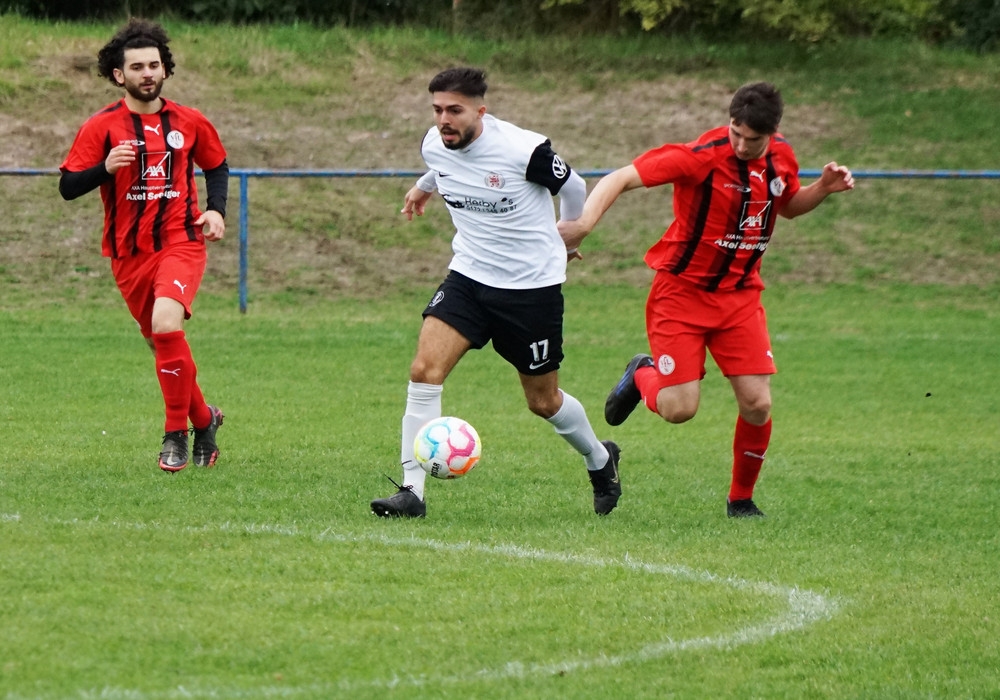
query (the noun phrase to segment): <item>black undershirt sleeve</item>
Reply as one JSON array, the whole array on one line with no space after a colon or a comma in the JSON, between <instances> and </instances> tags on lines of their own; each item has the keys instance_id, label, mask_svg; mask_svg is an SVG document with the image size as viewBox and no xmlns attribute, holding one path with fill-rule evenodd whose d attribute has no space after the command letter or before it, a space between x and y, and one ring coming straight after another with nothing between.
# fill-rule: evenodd
<instances>
[{"instance_id":1,"label":"black undershirt sleeve","mask_svg":"<svg viewBox=\"0 0 1000 700\"><path fill-rule=\"evenodd\" d=\"M86 170L75 172L64 171L60 177L59 186L59 191L64 200L72 200L85 194L97 188L112 177L106 169L103 161Z\"/></svg>"},{"instance_id":2,"label":"black undershirt sleeve","mask_svg":"<svg viewBox=\"0 0 1000 700\"><path fill-rule=\"evenodd\" d=\"M208 210L213 210L218 212L225 218L228 195L228 190L229 168L228 163L225 159L219 166L213 169L204 171L207 195L207 199L206 206Z\"/></svg>"}]
</instances>

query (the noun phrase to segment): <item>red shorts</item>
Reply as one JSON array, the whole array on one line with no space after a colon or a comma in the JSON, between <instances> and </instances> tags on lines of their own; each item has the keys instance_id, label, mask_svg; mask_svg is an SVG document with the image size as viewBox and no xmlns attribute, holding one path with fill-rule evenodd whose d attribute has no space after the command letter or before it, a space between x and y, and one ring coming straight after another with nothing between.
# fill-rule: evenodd
<instances>
[{"instance_id":1,"label":"red shorts","mask_svg":"<svg viewBox=\"0 0 1000 700\"><path fill-rule=\"evenodd\" d=\"M184 306L186 319L191 317L191 307L203 277L207 261L206 245L198 240L170 245L157 252L139 254L124 258L112 259L111 263L113 275L120 291L134 319L138 322L142 335L149 339L152 334L151 322L153 305L156 298L164 297L176 300Z\"/></svg>"},{"instance_id":2,"label":"red shorts","mask_svg":"<svg viewBox=\"0 0 1000 700\"><path fill-rule=\"evenodd\" d=\"M706 348L710 353L725 377L776 374L767 326L765 312L761 304L759 288L724 292L707 292L680 281L675 276L665 272L658 272L654 277L646 309L647 333L654 362L661 375L661 388L699 380L705 376Z\"/></svg>"}]
</instances>

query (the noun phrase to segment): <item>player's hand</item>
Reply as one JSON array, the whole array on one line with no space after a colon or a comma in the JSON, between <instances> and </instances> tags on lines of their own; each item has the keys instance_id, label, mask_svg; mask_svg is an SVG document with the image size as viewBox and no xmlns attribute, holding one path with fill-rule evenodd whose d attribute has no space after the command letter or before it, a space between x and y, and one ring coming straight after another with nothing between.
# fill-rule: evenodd
<instances>
[{"instance_id":1,"label":"player's hand","mask_svg":"<svg viewBox=\"0 0 1000 700\"><path fill-rule=\"evenodd\" d=\"M401 211L406 217L408 221L412 221L413 215L422 216L424 212L426 203L432 195L432 192L427 192L414 185L406 194L404 198L404 205Z\"/></svg>"},{"instance_id":2,"label":"player's hand","mask_svg":"<svg viewBox=\"0 0 1000 700\"><path fill-rule=\"evenodd\" d=\"M107 172L112 175L122 168L130 165L135 161L136 157L134 147L128 144L122 144L111 149L104 163Z\"/></svg>"},{"instance_id":3,"label":"player's hand","mask_svg":"<svg viewBox=\"0 0 1000 700\"><path fill-rule=\"evenodd\" d=\"M567 264L573 260L582 260L583 256L578 249L567 249Z\"/></svg>"},{"instance_id":4,"label":"player's hand","mask_svg":"<svg viewBox=\"0 0 1000 700\"><path fill-rule=\"evenodd\" d=\"M824 166L820 179L823 186L831 193L854 189L854 179L852 174L846 166L841 166L834 162L830 162Z\"/></svg>"},{"instance_id":5,"label":"player's hand","mask_svg":"<svg viewBox=\"0 0 1000 700\"><path fill-rule=\"evenodd\" d=\"M205 239L209 241L217 241L222 239L225 234L225 222L221 214L214 210L207 210L195 222L195 226L202 226Z\"/></svg>"},{"instance_id":6,"label":"player's hand","mask_svg":"<svg viewBox=\"0 0 1000 700\"><path fill-rule=\"evenodd\" d=\"M589 232L579 222L579 220L561 220L557 222L557 229L568 251L573 251L579 248L583 240Z\"/></svg>"}]
</instances>

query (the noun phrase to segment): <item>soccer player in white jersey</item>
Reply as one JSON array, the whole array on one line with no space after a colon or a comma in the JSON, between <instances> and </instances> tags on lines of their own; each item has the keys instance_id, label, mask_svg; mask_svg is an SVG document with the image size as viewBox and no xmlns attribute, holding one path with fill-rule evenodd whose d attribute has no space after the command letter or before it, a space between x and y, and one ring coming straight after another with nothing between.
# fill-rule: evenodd
<instances>
[{"instance_id":1,"label":"soccer player in white jersey","mask_svg":"<svg viewBox=\"0 0 1000 700\"><path fill-rule=\"evenodd\" d=\"M573 220L582 213L587 184L553 151L548 138L488 115L484 99L487 87L483 70L456 67L440 73L429 82L435 124L423 138L421 153L429 170L405 195L402 213L409 219L422 213L435 188L449 209L456 230L449 272L423 312L423 321L410 373L401 439L402 483L394 495L371 501L371 510L380 517L425 517L425 473L414 459L414 438L422 424L441 416L443 381L468 350L481 348L491 341L495 351L516 369L530 410L545 420L584 458L593 489L595 513L606 516L617 505L621 492L618 470L620 451L615 442L598 440L581 403L558 386L558 369L563 358L563 284L568 258L578 254L567 250L557 230L552 196L559 195L560 219Z\"/></svg>"}]
</instances>

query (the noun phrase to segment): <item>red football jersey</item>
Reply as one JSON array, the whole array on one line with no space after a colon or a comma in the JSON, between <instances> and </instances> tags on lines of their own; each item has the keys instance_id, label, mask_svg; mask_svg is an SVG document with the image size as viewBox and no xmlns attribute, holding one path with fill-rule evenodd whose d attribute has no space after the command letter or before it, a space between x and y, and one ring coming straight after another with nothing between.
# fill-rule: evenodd
<instances>
[{"instance_id":1,"label":"red football jersey","mask_svg":"<svg viewBox=\"0 0 1000 700\"><path fill-rule=\"evenodd\" d=\"M729 142L729 126L709 130L695 141L687 144L667 144L640 155L633 162L644 185L648 188L672 182L674 220L662 237L646 254L645 261L652 269L667 271L707 291L722 291L764 287L759 274L760 262L769 242L778 212L799 191L798 165L792 148L780 134L773 134L765 155L752 161L739 160Z\"/></svg>"},{"instance_id":2,"label":"red football jersey","mask_svg":"<svg viewBox=\"0 0 1000 700\"><path fill-rule=\"evenodd\" d=\"M107 257L120 258L143 252L152 252L178 241L204 240L202 231L193 224L201 215L194 172L196 166L206 171L220 166L227 156L216 130L204 115L197 110L163 99L163 107L158 113L146 115L130 112L123 98L95 114L82 125L60 170L79 173L104 161L113 146L129 144L135 148L137 158L130 167L121 168L99 188L105 209L105 228L101 251Z\"/></svg>"}]
</instances>

